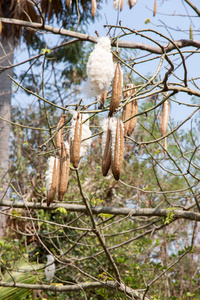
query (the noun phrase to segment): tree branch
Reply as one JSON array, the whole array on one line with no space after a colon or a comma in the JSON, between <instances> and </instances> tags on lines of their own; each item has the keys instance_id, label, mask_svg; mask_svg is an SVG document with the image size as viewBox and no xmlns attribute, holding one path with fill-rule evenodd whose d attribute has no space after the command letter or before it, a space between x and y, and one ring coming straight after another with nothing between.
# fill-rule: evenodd
<instances>
[{"instance_id":1,"label":"tree branch","mask_svg":"<svg viewBox=\"0 0 200 300\"><path fill-rule=\"evenodd\" d=\"M21 289L41 290L57 292L76 292L89 289L93 289L97 288L98 289L102 287L107 288L115 289L128 295L134 299L142 299L142 295L140 291L134 290L129 287L128 287L122 283L120 284L114 284L116 283L112 281L100 282L91 282L83 283L72 285L62 285L64 286L58 285L34 284L15 283L11 282L6 282L0 281L0 286L4 287L23 288ZM150 300L150 298L145 296L145 300Z\"/></svg>"},{"instance_id":2,"label":"tree branch","mask_svg":"<svg viewBox=\"0 0 200 300\"><path fill-rule=\"evenodd\" d=\"M65 36L73 37L83 41L89 41L93 43L96 43L98 38L90 35L72 31L70 30L62 29L53 27L49 25L44 25L40 23L38 23L23 21L15 19L7 18L0 18L2 22L2 23L13 24L20 26L33 28L34 29L38 29L46 31ZM146 44L137 42L125 41L118 41L118 47L125 48L138 49L157 54L163 54L163 50L159 47L153 46ZM170 52L175 49L180 48L189 47L187 46L193 47L200 48L200 41L181 39L182 40L173 41L173 45L172 43L168 43L164 46L163 47L166 53ZM116 46L116 42L115 42L111 45Z\"/></svg>"},{"instance_id":3,"label":"tree branch","mask_svg":"<svg viewBox=\"0 0 200 300\"><path fill-rule=\"evenodd\" d=\"M135 216L142 216L153 217L151 216L166 217L170 213L168 212L173 212L174 219L178 218L182 219L186 219L200 222L200 213L188 211L174 209L168 210L169 209L147 208L140 208L134 209L128 208L106 207L91 207L92 213L96 215L103 213L104 214L121 215L128 216L126 215ZM7 207L20 208L25 208L27 207L31 209L35 209L54 210L60 207L64 208L68 211L74 211L78 212L87 213L87 209L86 209L85 205L70 204L64 203L53 203L48 207L44 204L31 202L27 202L15 201L15 202L4 200L0 202L1 206Z\"/></svg>"}]
</instances>

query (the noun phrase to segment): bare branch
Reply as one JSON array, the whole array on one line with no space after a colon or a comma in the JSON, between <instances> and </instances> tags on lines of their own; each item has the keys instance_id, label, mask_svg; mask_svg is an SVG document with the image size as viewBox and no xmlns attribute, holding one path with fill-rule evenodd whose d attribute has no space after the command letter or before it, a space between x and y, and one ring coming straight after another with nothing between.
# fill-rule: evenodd
<instances>
[{"instance_id":1,"label":"bare branch","mask_svg":"<svg viewBox=\"0 0 200 300\"><path fill-rule=\"evenodd\" d=\"M154 216L163 217L167 217L169 211L168 209L150 208L140 208L134 209L128 208L106 207L91 207L91 212L96 215L103 213L104 214L121 215L128 216L126 215L135 216L145 216L150 217ZM88 213L88 211L84 205L71 204L61 203L52 203L49 208L45 204L30 202L26 202L16 201L14 202L5 200L1 201L1 205L6 207L21 208L26 208L26 207L34 209L54 210L61 207L66 209L68 211L73 211L85 213ZM174 219L178 218L191 220L200 222L200 213L181 210L173 209L173 213ZM24 218L21 215L20 218Z\"/></svg>"}]
</instances>

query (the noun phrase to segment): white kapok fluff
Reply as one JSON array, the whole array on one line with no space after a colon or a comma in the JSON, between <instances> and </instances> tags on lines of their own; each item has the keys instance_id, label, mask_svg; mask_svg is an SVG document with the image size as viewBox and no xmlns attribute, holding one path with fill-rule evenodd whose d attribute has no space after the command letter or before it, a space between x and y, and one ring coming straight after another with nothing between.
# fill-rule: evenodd
<instances>
[{"instance_id":1,"label":"white kapok fluff","mask_svg":"<svg viewBox=\"0 0 200 300\"><path fill-rule=\"evenodd\" d=\"M50 192L52 183L53 174L54 166L54 162L56 158L56 164L58 163L58 159L56 157L52 156L50 156L47 161L48 166L47 168L45 180L46 180L46 188L47 194Z\"/></svg>"},{"instance_id":2,"label":"white kapok fluff","mask_svg":"<svg viewBox=\"0 0 200 300\"><path fill-rule=\"evenodd\" d=\"M112 53L110 52L111 48L111 43L109 37L102 37L98 39L98 43L96 45L94 49L91 53L88 60L87 66L87 70L88 80L84 86L82 90L82 92L86 94L86 96L90 97L97 96L101 94L110 87L110 85L114 75L114 66L113 62Z\"/></svg>"},{"instance_id":3,"label":"white kapok fluff","mask_svg":"<svg viewBox=\"0 0 200 300\"><path fill-rule=\"evenodd\" d=\"M49 281L53 279L55 273L55 269L54 258L52 255L47 255L47 263L45 269L46 280Z\"/></svg>"}]
</instances>

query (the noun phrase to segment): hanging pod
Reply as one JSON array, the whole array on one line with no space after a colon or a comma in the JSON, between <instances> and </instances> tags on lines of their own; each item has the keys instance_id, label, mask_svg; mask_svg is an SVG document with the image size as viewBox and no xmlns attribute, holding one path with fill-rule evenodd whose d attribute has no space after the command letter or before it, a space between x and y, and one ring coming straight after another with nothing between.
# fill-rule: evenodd
<instances>
[{"instance_id":1,"label":"hanging pod","mask_svg":"<svg viewBox=\"0 0 200 300\"><path fill-rule=\"evenodd\" d=\"M92 17L93 19L96 13L96 11L97 5L96 0L92 0Z\"/></svg>"},{"instance_id":2,"label":"hanging pod","mask_svg":"<svg viewBox=\"0 0 200 300\"><path fill-rule=\"evenodd\" d=\"M106 89L106 91L97 97L98 107L98 109L102 109L104 106L105 101L107 96L108 91Z\"/></svg>"},{"instance_id":3,"label":"hanging pod","mask_svg":"<svg viewBox=\"0 0 200 300\"><path fill-rule=\"evenodd\" d=\"M63 115L59 121L57 125L56 131L57 130L59 131L56 133L55 140L56 148L60 148L61 146L61 144L63 140L63 127L66 116L67 115Z\"/></svg>"},{"instance_id":4,"label":"hanging pod","mask_svg":"<svg viewBox=\"0 0 200 300\"><path fill-rule=\"evenodd\" d=\"M119 106L121 99L122 95L123 79L123 73L121 69L121 68L119 61L116 65L114 77L112 89L112 94L111 98L110 107L109 116L111 117L116 110Z\"/></svg>"},{"instance_id":5,"label":"hanging pod","mask_svg":"<svg viewBox=\"0 0 200 300\"><path fill-rule=\"evenodd\" d=\"M60 163L58 158L52 156L48 158L47 164L48 162L48 167L46 173L46 182L47 200L47 206L51 206L50 205L53 201L55 198L56 193L58 188L59 176L59 172L60 168L59 165Z\"/></svg>"},{"instance_id":6,"label":"hanging pod","mask_svg":"<svg viewBox=\"0 0 200 300\"><path fill-rule=\"evenodd\" d=\"M58 196L58 200L61 201L62 201L63 197L67 190L69 178L70 159L69 156L69 146L68 142L62 142L61 144L61 148L60 167L60 174L59 179Z\"/></svg>"},{"instance_id":7,"label":"hanging pod","mask_svg":"<svg viewBox=\"0 0 200 300\"><path fill-rule=\"evenodd\" d=\"M129 103L128 103L124 106L122 116L122 120L123 122L128 119L132 116L138 113L138 101L136 100L134 100ZM136 125L137 119L137 117L135 117L124 123L124 134L130 136L131 134L134 130ZM125 92L124 93L124 99L126 99L130 97L134 94L135 91L134 84L127 84L125 88L128 89L132 88L132 89Z\"/></svg>"},{"instance_id":8,"label":"hanging pod","mask_svg":"<svg viewBox=\"0 0 200 300\"><path fill-rule=\"evenodd\" d=\"M130 9L136 4L138 0L128 0L129 7Z\"/></svg>"},{"instance_id":9,"label":"hanging pod","mask_svg":"<svg viewBox=\"0 0 200 300\"><path fill-rule=\"evenodd\" d=\"M71 162L76 169L78 166L80 155L81 140L82 130L82 115L78 112L76 116L72 117L75 118L75 127L71 137L70 138L70 158Z\"/></svg>"},{"instance_id":10,"label":"hanging pod","mask_svg":"<svg viewBox=\"0 0 200 300\"><path fill-rule=\"evenodd\" d=\"M170 110L170 103L168 98L167 101L166 99L162 105L162 109L160 117L160 131L162 136L164 136L166 134L169 120ZM163 141L163 146L166 151L167 149L167 138L164 138ZM165 92L165 96L167 95Z\"/></svg>"},{"instance_id":11,"label":"hanging pod","mask_svg":"<svg viewBox=\"0 0 200 300\"><path fill-rule=\"evenodd\" d=\"M111 165L111 130L109 126L110 120L111 119L105 119L102 124L103 131L102 140L102 172L103 176L107 176L109 170Z\"/></svg>"},{"instance_id":12,"label":"hanging pod","mask_svg":"<svg viewBox=\"0 0 200 300\"><path fill-rule=\"evenodd\" d=\"M111 135L111 168L113 175L116 180L119 180L122 166L123 162L124 152L124 127L123 122L119 119L113 118L112 117L110 121Z\"/></svg>"}]
</instances>

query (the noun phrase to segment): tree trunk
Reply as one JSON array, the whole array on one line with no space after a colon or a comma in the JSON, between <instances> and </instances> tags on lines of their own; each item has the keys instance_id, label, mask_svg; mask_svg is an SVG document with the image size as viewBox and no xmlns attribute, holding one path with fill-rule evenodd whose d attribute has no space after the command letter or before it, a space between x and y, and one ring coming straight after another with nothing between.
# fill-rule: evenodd
<instances>
[{"instance_id":1,"label":"tree trunk","mask_svg":"<svg viewBox=\"0 0 200 300\"><path fill-rule=\"evenodd\" d=\"M13 76L13 68L6 70L4 68L13 64L14 52L14 43L10 40L4 39L0 41L0 117L10 121L11 109L11 89L12 83L10 79L8 78L7 74ZM10 124L0 119L0 201L7 198L8 196L7 192L9 184L9 177L8 173L9 167L9 144L10 128ZM3 207L0 207L0 233L0 237L4 235L5 233L7 217L6 215L1 214Z\"/></svg>"}]
</instances>

